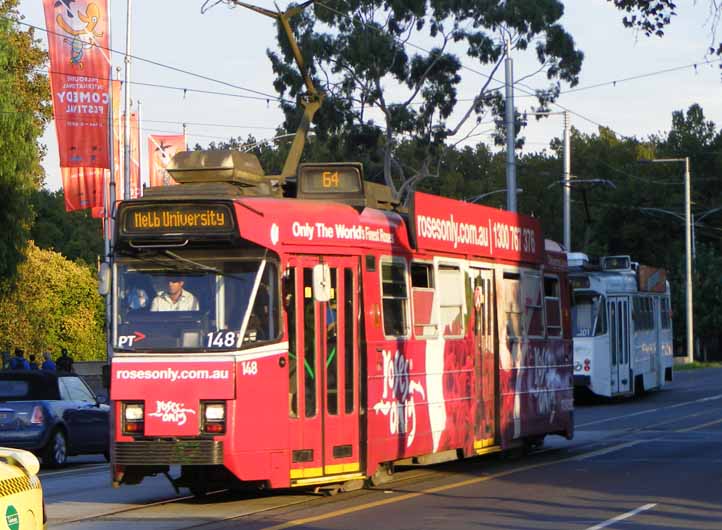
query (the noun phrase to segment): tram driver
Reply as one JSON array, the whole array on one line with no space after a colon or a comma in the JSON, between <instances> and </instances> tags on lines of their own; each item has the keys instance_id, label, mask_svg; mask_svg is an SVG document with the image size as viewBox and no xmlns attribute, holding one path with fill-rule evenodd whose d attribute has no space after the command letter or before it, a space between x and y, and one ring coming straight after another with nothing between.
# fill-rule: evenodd
<instances>
[{"instance_id":1,"label":"tram driver","mask_svg":"<svg viewBox=\"0 0 722 530\"><path fill-rule=\"evenodd\" d=\"M199 305L198 301L194 294L184 289L184 280L179 277L169 277L167 283L167 289L158 293L153 300L150 309L153 312L178 311L199 311Z\"/></svg>"}]
</instances>

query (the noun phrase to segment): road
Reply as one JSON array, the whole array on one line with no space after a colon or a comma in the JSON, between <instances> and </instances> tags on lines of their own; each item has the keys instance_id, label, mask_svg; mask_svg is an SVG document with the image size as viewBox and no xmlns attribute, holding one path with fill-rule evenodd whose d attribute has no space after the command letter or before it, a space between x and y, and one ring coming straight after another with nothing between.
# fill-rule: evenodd
<instances>
[{"instance_id":1,"label":"road","mask_svg":"<svg viewBox=\"0 0 722 530\"><path fill-rule=\"evenodd\" d=\"M675 381L663 390L635 399L576 405L576 435L572 442L551 436L542 450L518 459L505 455L484 457L429 467L411 467L397 471L393 482L381 487L327 497L296 491L248 495L217 493L200 500L176 495L166 479L160 476L137 486L111 489L107 465L92 459L77 459L67 470L42 472L50 528L77 529L187 529L222 530L241 527L252 529L423 529L550 529L599 530L606 528L630 530L671 529L721 529L722 520L722 368L675 373Z\"/></svg>"}]
</instances>

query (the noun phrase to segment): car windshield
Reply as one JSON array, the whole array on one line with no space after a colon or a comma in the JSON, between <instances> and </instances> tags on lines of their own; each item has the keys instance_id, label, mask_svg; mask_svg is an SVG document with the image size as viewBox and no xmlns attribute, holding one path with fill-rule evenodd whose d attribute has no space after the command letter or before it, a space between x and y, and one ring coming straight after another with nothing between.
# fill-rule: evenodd
<instances>
[{"instance_id":1,"label":"car windshield","mask_svg":"<svg viewBox=\"0 0 722 530\"><path fill-rule=\"evenodd\" d=\"M574 292L573 303L571 310L573 333L573 337L589 337L599 335L606 333L606 311L605 307L604 296L594 292L578 292Z\"/></svg>"},{"instance_id":2,"label":"car windshield","mask_svg":"<svg viewBox=\"0 0 722 530\"><path fill-rule=\"evenodd\" d=\"M277 267L269 260L211 259L185 254L167 252L142 259L118 259L117 264L117 289L114 343L116 349L173 351L186 350L232 350L275 339L278 334L278 296Z\"/></svg>"}]
</instances>

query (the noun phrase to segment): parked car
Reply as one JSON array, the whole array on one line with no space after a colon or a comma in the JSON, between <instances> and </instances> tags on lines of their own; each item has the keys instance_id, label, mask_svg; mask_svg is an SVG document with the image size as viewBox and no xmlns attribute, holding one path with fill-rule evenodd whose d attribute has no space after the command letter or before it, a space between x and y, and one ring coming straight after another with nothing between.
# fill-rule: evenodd
<instances>
[{"instance_id":1,"label":"parked car","mask_svg":"<svg viewBox=\"0 0 722 530\"><path fill-rule=\"evenodd\" d=\"M0 490L0 519L3 514L7 528L14 529L41 530L45 528L46 518L43 494L40 481L37 475L40 465L38 460L32 453L23 450L0 447L0 485L4 485Z\"/></svg>"},{"instance_id":2,"label":"parked car","mask_svg":"<svg viewBox=\"0 0 722 530\"><path fill-rule=\"evenodd\" d=\"M41 456L45 465L57 468L66 464L68 456L80 454L98 453L108 455L109 445L109 406L99 399L79 375L40 371L0 371L0 446L25 449Z\"/></svg>"}]
</instances>

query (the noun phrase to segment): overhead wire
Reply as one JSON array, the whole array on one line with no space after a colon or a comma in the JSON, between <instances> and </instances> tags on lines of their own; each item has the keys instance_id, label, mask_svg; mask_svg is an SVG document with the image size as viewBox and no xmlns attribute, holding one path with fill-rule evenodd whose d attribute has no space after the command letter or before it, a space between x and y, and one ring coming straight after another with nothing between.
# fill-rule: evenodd
<instances>
[{"instance_id":1,"label":"overhead wire","mask_svg":"<svg viewBox=\"0 0 722 530\"><path fill-rule=\"evenodd\" d=\"M150 64L165 69L193 77L201 79L260 96L268 99L279 100L283 100L279 96L270 94L218 79L207 75L194 72L175 66L131 54L127 54L130 59ZM32 24L11 17L6 15L0 15L0 18L7 20L13 23L21 25L43 32L47 34L65 37L63 34ZM96 45L99 48L120 56L125 57L126 53L112 48Z\"/></svg>"}]
</instances>

